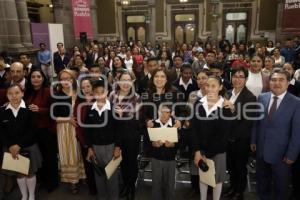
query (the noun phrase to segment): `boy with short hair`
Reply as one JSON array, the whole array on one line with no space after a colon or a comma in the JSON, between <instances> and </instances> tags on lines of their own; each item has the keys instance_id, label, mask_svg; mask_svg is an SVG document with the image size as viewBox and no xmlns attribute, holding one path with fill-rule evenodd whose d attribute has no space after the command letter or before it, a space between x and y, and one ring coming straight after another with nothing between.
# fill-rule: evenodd
<instances>
[{"instance_id":1,"label":"boy with short hair","mask_svg":"<svg viewBox=\"0 0 300 200\"><path fill-rule=\"evenodd\" d=\"M108 92L106 88L103 80L96 80L93 85L93 93L96 100L88 111L86 116L85 127L86 125L85 131L87 143L89 147L87 158L90 162L92 159L97 158L98 164L103 168L114 158L118 158L121 154L120 146L118 140L116 129L116 121L113 116L111 103L107 99L107 94ZM106 175L100 176L95 172L95 177L98 194L98 200L114 200L118 199L119 192L118 181L118 176L115 172L108 181L105 176Z\"/></svg>"}]
</instances>

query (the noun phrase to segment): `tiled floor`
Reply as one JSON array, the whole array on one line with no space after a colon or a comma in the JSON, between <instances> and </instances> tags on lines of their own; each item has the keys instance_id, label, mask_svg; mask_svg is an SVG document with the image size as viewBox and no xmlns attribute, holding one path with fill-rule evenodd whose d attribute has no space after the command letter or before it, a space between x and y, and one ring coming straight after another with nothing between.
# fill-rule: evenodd
<instances>
[{"instance_id":1,"label":"tiled floor","mask_svg":"<svg viewBox=\"0 0 300 200\"><path fill-rule=\"evenodd\" d=\"M44 189L38 189L37 196L36 200L94 200L96 197L88 195L88 189L86 185L81 186L79 194L75 195L71 194L66 184L61 184L59 188L53 192L49 194ZM178 171L176 177L177 182L175 190L176 194L176 200L187 200L187 196L190 192L190 184L186 182L190 181L189 180L188 175L184 174L179 174ZM139 181L137 187L136 200L151 200L151 182L145 181ZM17 200L21 199L19 191L17 185L13 193L9 195L6 199L9 200ZM245 200L253 200L257 199L255 193L251 192L245 192ZM144 173L143 177L147 179L151 179L151 173ZM1 189L3 184L3 176L0 179L0 183ZM192 200L199 200L200 198L199 196L191 199ZM3 197L3 195L0 190L0 197ZM187 183L180 183L178 182L183 181ZM224 183L224 188L228 187ZM149 165L147 168L149 169Z\"/></svg>"}]
</instances>

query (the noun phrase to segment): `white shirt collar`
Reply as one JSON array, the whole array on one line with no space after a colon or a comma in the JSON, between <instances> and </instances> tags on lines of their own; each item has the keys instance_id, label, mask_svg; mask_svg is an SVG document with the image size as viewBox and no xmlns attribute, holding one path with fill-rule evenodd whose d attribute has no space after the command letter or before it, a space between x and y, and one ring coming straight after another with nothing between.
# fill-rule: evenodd
<instances>
[{"instance_id":1,"label":"white shirt collar","mask_svg":"<svg viewBox=\"0 0 300 200\"><path fill-rule=\"evenodd\" d=\"M21 101L20 105L16 108L14 108L11 104L10 102L6 107L6 111L7 109L11 109L11 110L16 118L21 107L22 108L26 108L26 106L24 100L21 100Z\"/></svg>"},{"instance_id":2,"label":"white shirt collar","mask_svg":"<svg viewBox=\"0 0 300 200\"><path fill-rule=\"evenodd\" d=\"M5 75L5 70L1 70L3 71L0 71L0 77L3 77L4 73Z\"/></svg>"},{"instance_id":3,"label":"white shirt collar","mask_svg":"<svg viewBox=\"0 0 300 200\"><path fill-rule=\"evenodd\" d=\"M168 126L172 127L173 126L171 117L167 122L166 124L163 124L160 119L156 119L155 122L159 123L162 128L167 128Z\"/></svg>"},{"instance_id":4,"label":"white shirt collar","mask_svg":"<svg viewBox=\"0 0 300 200\"><path fill-rule=\"evenodd\" d=\"M151 73L148 73L147 76L150 81L151 78Z\"/></svg>"},{"instance_id":5,"label":"white shirt collar","mask_svg":"<svg viewBox=\"0 0 300 200\"><path fill-rule=\"evenodd\" d=\"M286 90L285 92L278 96L277 95L278 99L278 100L282 101L287 92ZM272 98L276 95L272 93L271 93L271 99L274 99Z\"/></svg>"},{"instance_id":6,"label":"white shirt collar","mask_svg":"<svg viewBox=\"0 0 300 200\"><path fill-rule=\"evenodd\" d=\"M26 79L24 77L23 80L17 84L20 84L23 89L25 89L25 87ZM11 84L14 84L16 82L12 81L11 80Z\"/></svg>"},{"instance_id":7,"label":"white shirt collar","mask_svg":"<svg viewBox=\"0 0 300 200\"><path fill-rule=\"evenodd\" d=\"M192 84L192 79L189 79L188 83L186 85L183 81L181 76L179 83L179 85L182 85L185 89L186 91L188 86L188 85Z\"/></svg>"},{"instance_id":8,"label":"white shirt collar","mask_svg":"<svg viewBox=\"0 0 300 200\"><path fill-rule=\"evenodd\" d=\"M217 108L221 108L223 107L223 103L224 101L223 97L220 97L220 98L216 103L214 106L209 109L208 110L208 105L207 96L205 96L198 101L202 102L202 105L206 112L206 116L208 117L213 111L217 110Z\"/></svg>"},{"instance_id":9,"label":"white shirt collar","mask_svg":"<svg viewBox=\"0 0 300 200\"><path fill-rule=\"evenodd\" d=\"M100 109L99 108L97 105L97 102L94 102L92 106L91 110L96 110L98 113L100 118L102 114L105 110L111 110L111 106L109 101L106 99L106 101L103 107Z\"/></svg>"}]
</instances>

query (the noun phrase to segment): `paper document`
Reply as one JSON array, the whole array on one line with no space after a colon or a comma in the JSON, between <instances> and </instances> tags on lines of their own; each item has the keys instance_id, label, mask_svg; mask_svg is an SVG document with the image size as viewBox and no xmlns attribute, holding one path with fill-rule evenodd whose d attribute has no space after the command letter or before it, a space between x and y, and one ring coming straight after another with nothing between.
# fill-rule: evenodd
<instances>
[{"instance_id":1,"label":"paper document","mask_svg":"<svg viewBox=\"0 0 300 200\"><path fill-rule=\"evenodd\" d=\"M167 141L177 143L178 141L178 135L177 128L148 128L148 132L150 140L151 141L157 141L161 140L163 142Z\"/></svg>"},{"instance_id":2,"label":"paper document","mask_svg":"<svg viewBox=\"0 0 300 200\"><path fill-rule=\"evenodd\" d=\"M201 182L208 185L212 187L215 187L216 186L215 175L216 171L215 173L215 168L214 161L210 159L206 159L206 164L208 165L209 169L207 172L204 172L199 168L200 183Z\"/></svg>"},{"instance_id":3,"label":"paper document","mask_svg":"<svg viewBox=\"0 0 300 200\"><path fill-rule=\"evenodd\" d=\"M113 159L106 165L105 170L107 179L111 179L110 178L114 173L116 171L122 160L122 156L121 156L116 159L115 160Z\"/></svg>"},{"instance_id":4,"label":"paper document","mask_svg":"<svg viewBox=\"0 0 300 200\"><path fill-rule=\"evenodd\" d=\"M26 175L28 175L29 171L30 161L29 159L25 157L20 155L19 153L18 158L19 159L14 159L10 153L5 152L4 155L3 159L2 168L3 169L20 173Z\"/></svg>"}]
</instances>

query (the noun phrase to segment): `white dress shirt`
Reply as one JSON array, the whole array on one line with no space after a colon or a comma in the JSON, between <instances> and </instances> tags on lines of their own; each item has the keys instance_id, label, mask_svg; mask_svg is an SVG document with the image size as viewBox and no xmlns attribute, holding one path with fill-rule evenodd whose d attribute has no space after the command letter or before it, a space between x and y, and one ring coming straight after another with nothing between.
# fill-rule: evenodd
<instances>
[{"instance_id":1,"label":"white dress shirt","mask_svg":"<svg viewBox=\"0 0 300 200\"><path fill-rule=\"evenodd\" d=\"M92 106L91 110L95 110L99 113L98 114L100 118L102 114L105 110L111 110L111 106L109 101L107 99L104 105L104 107L103 105L101 109L100 110L97 104L97 102L94 102Z\"/></svg>"},{"instance_id":2,"label":"white dress shirt","mask_svg":"<svg viewBox=\"0 0 300 200\"><path fill-rule=\"evenodd\" d=\"M172 127L173 126L171 117L167 122L168 123L163 124L160 119L156 119L155 122L159 123L161 128L168 128L168 126Z\"/></svg>"},{"instance_id":3,"label":"white dress shirt","mask_svg":"<svg viewBox=\"0 0 300 200\"><path fill-rule=\"evenodd\" d=\"M188 87L190 84L192 84L192 79L189 79L188 83L186 85L183 81L182 78L180 78L179 85L182 85L186 91Z\"/></svg>"},{"instance_id":4,"label":"white dress shirt","mask_svg":"<svg viewBox=\"0 0 300 200\"><path fill-rule=\"evenodd\" d=\"M277 110L281 103L283 99L287 92L286 90L285 92L278 96L276 97L278 97L277 102L277 106L276 110ZM274 101L274 98L272 97L276 96L272 93L271 92L271 96L268 108L268 114L269 112L271 107Z\"/></svg>"},{"instance_id":5,"label":"white dress shirt","mask_svg":"<svg viewBox=\"0 0 300 200\"><path fill-rule=\"evenodd\" d=\"M223 97L219 97L221 98L214 104L214 106L209 109L208 105L207 96L205 96L199 100L201 101L199 102L202 102L202 105L206 113L206 117L208 117L211 113L219 108L222 108L223 107L223 103L224 101Z\"/></svg>"},{"instance_id":6,"label":"white dress shirt","mask_svg":"<svg viewBox=\"0 0 300 200\"><path fill-rule=\"evenodd\" d=\"M7 109L11 109L11 111L12 111L14 116L17 117L18 113L21 107L22 108L26 108L26 107L25 103L22 99L20 105L16 108L14 108L11 104L10 102L6 107L6 111Z\"/></svg>"},{"instance_id":7,"label":"white dress shirt","mask_svg":"<svg viewBox=\"0 0 300 200\"><path fill-rule=\"evenodd\" d=\"M230 98L230 102L234 104L237 99L239 95L242 90L238 93L236 95L235 90L234 88L232 91L232 94Z\"/></svg>"}]
</instances>

